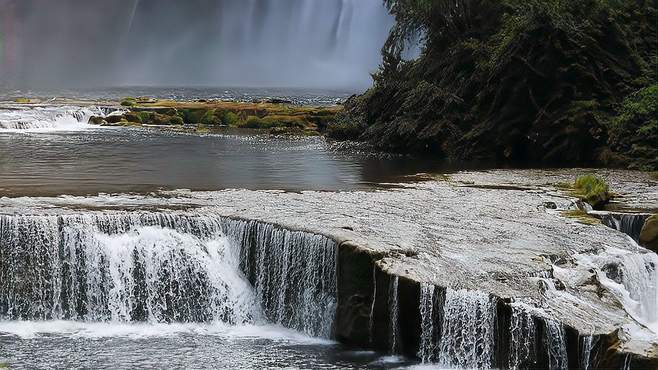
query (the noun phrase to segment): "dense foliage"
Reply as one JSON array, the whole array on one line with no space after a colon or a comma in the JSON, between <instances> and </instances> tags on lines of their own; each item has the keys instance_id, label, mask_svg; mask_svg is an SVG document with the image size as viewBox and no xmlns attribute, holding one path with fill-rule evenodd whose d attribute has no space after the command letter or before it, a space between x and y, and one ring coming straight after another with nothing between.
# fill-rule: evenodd
<instances>
[{"instance_id":1,"label":"dense foliage","mask_svg":"<svg viewBox=\"0 0 658 370\"><path fill-rule=\"evenodd\" d=\"M374 75L374 86L363 95L353 97L346 103L347 113L345 121L360 129L360 137L388 150L425 152L451 159L514 163L574 165L581 164L629 165L637 167L650 167L656 164L656 144L655 107L641 103L655 98L656 58L656 0L384 0L396 22L384 47L382 68ZM424 46L419 57L409 61L402 59L409 44L420 39Z\"/></svg>"}]
</instances>

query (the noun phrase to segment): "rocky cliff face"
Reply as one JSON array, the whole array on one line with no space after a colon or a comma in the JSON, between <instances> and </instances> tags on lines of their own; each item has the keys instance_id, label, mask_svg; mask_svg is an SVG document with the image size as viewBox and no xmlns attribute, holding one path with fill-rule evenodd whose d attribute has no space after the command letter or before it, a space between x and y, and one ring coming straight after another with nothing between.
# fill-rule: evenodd
<instances>
[{"instance_id":1,"label":"rocky cliff face","mask_svg":"<svg viewBox=\"0 0 658 370\"><path fill-rule=\"evenodd\" d=\"M450 159L487 161L496 163L567 164L600 164L650 169L656 165L655 139L655 109L647 101L656 102L655 75L656 41L656 1L609 2L593 1L572 2L556 1L461 0L456 2L399 2L391 8L399 22L384 50L384 63L369 91L348 101L346 121L362 129L359 137L387 150L429 153ZM408 26L424 35L425 46L419 58L406 62L400 59L400 45L409 39L399 29Z\"/></svg>"}]
</instances>

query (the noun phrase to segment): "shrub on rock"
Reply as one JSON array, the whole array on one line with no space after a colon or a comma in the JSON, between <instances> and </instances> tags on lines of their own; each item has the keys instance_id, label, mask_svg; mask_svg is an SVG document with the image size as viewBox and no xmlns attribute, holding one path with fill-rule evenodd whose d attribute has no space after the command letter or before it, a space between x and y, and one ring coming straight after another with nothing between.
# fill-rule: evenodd
<instances>
[{"instance_id":1,"label":"shrub on rock","mask_svg":"<svg viewBox=\"0 0 658 370\"><path fill-rule=\"evenodd\" d=\"M579 198L589 203L593 208L598 209L610 201L612 197L610 193L608 184L601 178L595 175L585 175L577 178L577 179L574 185L574 192Z\"/></svg>"}]
</instances>

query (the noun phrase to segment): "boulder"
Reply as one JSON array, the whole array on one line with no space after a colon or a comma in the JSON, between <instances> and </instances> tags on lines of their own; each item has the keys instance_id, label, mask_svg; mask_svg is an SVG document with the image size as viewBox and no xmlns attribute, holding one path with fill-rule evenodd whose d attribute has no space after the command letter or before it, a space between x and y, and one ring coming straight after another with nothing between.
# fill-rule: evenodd
<instances>
[{"instance_id":1,"label":"boulder","mask_svg":"<svg viewBox=\"0 0 658 370\"><path fill-rule=\"evenodd\" d=\"M107 123L107 122L103 117L97 116L92 116L91 118L90 116L88 123L94 125L106 125Z\"/></svg>"},{"instance_id":2,"label":"boulder","mask_svg":"<svg viewBox=\"0 0 658 370\"><path fill-rule=\"evenodd\" d=\"M647 248L652 250L658 253L658 214L654 214L646 220L644 225L640 233L640 244Z\"/></svg>"},{"instance_id":3,"label":"boulder","mask_svg":"<svg viewBox=\"0 0 658 370\"><path fill-rule=\"evenodd\" d=\"M113 124L118 123L123 120L123 116L117 115L111 115L104 118L107 123Z\"/></svg>"}]
</instances>

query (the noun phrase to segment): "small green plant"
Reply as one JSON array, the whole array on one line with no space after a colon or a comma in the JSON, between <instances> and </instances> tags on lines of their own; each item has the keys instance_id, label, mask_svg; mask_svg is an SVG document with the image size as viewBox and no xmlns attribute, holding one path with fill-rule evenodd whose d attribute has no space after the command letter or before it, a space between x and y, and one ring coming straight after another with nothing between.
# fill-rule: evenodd
<instances>
[{"instance_id":1,"label":"small green plant","mask_svg":"<svg viewBox=\"0 0 658 370\"><path fill-rule=\"evenodd\" d=\"M238 115L236 113L232 112L225 112L222 118L222 124L229 126L236 126L240 119Z\"/></svg>"},{"instance_id":2,"label":"small green plant","mask_svg":"<svg viewBox=\"0 0 658 370\"><path fill-rule=\"evenodd\" d=\"M658 181L658 171L655 171L651 173L651 176L653 179Z\"/></svg>"},{"instance_id":3,"label":"small green plant","mask_svg":"<svg viewBox=\"0 0 658 370\"><path fill-rule=\"evenodd\" d=\"M588 202L593 208L597 209L609 202L612 197L610 193L608 184L601 178L595 175L589 174L577 178L574 185L574 194L584 201Z\"/></svg>"},{"instance_id":4,"label":"small green plant","mask_svg":"<svg viewBox=\"0 0 658 370\"><path fill-rule=\"evenodd\" d=\"M121 106L131 107L136 105L137 103L136 99L131 97L126 97L120 102Z\"/></svg>"},{"instance_id":5,"label":"small green plant","mask_svg":"<svg viewBox=\"0 0 658 370\"><path fill-rule=\"evenodd\" d=\"M244 123L241 124L240 127L247 128L257 129L262 128L267 128L270 126L264 120L256 116L249 116Z\"/></svg>"},{"instance_id":6,"label":"small green plant","mask_svg":"<svg viewBox=\"0 0 658 370\"><path fill-rule=\"evenodd\" d=\"M183 125L184 123L184 119L179 116L172 116L169 121L170 124L173 125Z\"/></svg>"}]
</instances>

